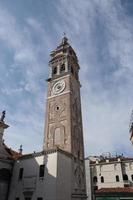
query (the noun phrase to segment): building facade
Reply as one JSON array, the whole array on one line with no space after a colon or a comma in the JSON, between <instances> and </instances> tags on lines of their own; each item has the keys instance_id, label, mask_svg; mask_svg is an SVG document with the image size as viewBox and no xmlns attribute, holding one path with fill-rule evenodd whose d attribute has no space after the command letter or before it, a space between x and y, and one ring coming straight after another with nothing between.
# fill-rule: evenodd
<instances>
[{"instance_id":1,"label":"building facade","mask_svg":"<svg viewBox=\"0 0 133 200\"><path fill-rule=\"evenodd\" d=\"M133 187L133 158L129 158L121 156L117 157L105 157L101 156L99 157L88 157L85 161L87 166L91 165L90 166L90 172L89 172L86 167L86 174L90 173L91 175L90 181L91 182L87 181L87 187L89 187L89 189L91 184L91 187L92 199L95 199L95 191L100 189L102 188L106 189L113 188L124 188L129 187L127 188Z\"/></svg>"},{"instance_id":2,"label":"building facade","mask_svg":"<svg viewBox=\"0 0 133 200\"><path fill-rule=\"evenodd\" d=\"M72 167L75 163L70 154L64 153L66 152L59 150L61 149L58 149L54 150L44 151L32 154L22 156L16 161L13 169L13 173L9 194L9 200L14 200L12 199L19 200L59 200L63 199L64 200L73 199L72 196L73 181L71 181L75 178L72 171ZM75 185L74 187L78 189L78 182L76 183L75 181ZM82 189L84 189L84 186L82 185ZM65 174L64 172L65 169Z\"/></svg>"}]
</instances>

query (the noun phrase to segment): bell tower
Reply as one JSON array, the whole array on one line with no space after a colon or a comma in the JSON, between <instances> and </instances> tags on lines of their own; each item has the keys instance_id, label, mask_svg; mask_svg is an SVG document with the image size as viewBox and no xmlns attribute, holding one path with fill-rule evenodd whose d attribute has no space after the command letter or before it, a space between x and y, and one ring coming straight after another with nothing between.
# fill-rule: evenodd
<instances>
[{"instance_id":1,"label":"bell tower","mask_svg":"<svg viewBox=\"0 0 133 200\"><path fill-rule=\"evenodd\" d=\"M80 93L79 68L78 60L75 52L71 46L68 42L68 39L64 36L61 42L56 49L51 52L50 56L51 58L49 62L49 78L47 79L48 83L48 88L46 108L45 129L45 135L44 150L55 149L53 148L58 147L63 150L72 154L72 155L80 160L84 159L83 131L82 126L81 104Z\"/></svg>"}]
</instances>

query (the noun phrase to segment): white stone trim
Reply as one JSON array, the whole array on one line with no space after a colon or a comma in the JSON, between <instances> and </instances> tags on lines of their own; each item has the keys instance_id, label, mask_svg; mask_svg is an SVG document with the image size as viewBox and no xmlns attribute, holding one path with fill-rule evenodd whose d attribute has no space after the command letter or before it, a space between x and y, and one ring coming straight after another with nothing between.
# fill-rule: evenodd
<instances>
[{"instance_id":1,"label":"white stone trim","mask_svg":"<svg viewBox=\"0 0 133 200\"><path fill-rule=\"evenodd\" d=\"M69 74L65 75L60 76L62 77L56 78L50 81L51 82L62 79L65 77L69 77L71 75Z\"/></svg>"},{"instance_id":2,"label":"white stone trim","mask_svg":"<svg viewBox=\"0 0 133 200\"><path fill-rule=\"evenodd\" d=\"M49 99L59 96L70 93L72 91L69 90L60 94L53 95L47 98L48 99Z\"/></svg>"}]
</instances>

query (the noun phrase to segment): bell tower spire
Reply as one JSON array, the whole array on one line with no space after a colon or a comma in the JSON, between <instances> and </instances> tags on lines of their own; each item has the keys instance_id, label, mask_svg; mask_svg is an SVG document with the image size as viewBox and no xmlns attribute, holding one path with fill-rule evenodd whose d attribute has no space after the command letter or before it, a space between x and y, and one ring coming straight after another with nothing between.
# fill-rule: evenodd
<instances>
[{"instance_id":1,"label":"bell tower spire","mask_svg":"<svg viewBox=\"0 0 133 200\"><path fill-rule=\"evenodd\" d=\"M61 42L56 49L52 51L50 55L49 68L48 88L47 101L46 109L45 132L45 138L44 149L48 150L57 147L65 151L71 153L73 156L83 160L84 158L83 132L82 125L81 102L80 95L79 68L80 70L77 57L75 52L69 43L67 37L64 35Z\"/></svg>"}]
</instances>

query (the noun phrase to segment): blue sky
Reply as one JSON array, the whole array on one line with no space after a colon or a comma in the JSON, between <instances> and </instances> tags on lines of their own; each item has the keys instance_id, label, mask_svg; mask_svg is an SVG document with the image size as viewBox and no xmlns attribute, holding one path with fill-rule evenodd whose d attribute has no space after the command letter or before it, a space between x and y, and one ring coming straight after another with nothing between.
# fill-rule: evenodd
<instances>
[{"instance_id":1,"label":"blue sky","mask_svg":"<svg viewBox=\"0 0 133 200\"><path fill-rule=\"evenodd\" d=\"M129 0L77 0L27 0L12 0L0 0L0 95L0 111L7 110L6 121L10 126L5 133L4 139L8 145L17 150L22 143L25 153L41 150L43 145L44 125L45 107L47 88L46 80L48 76L48 64L50 51L54 49L59 43L64 31L66 33L70 43L75 50L79 59L80 67L80 79L82 86L81 93L85 148L86 155L102 154L103 152L120 153L131 156L133 151L132 147L129 140L129 123L131 112L133 108L133 58L132 54L133 50L133 1Z\"/></svg>"}]
</instances>

